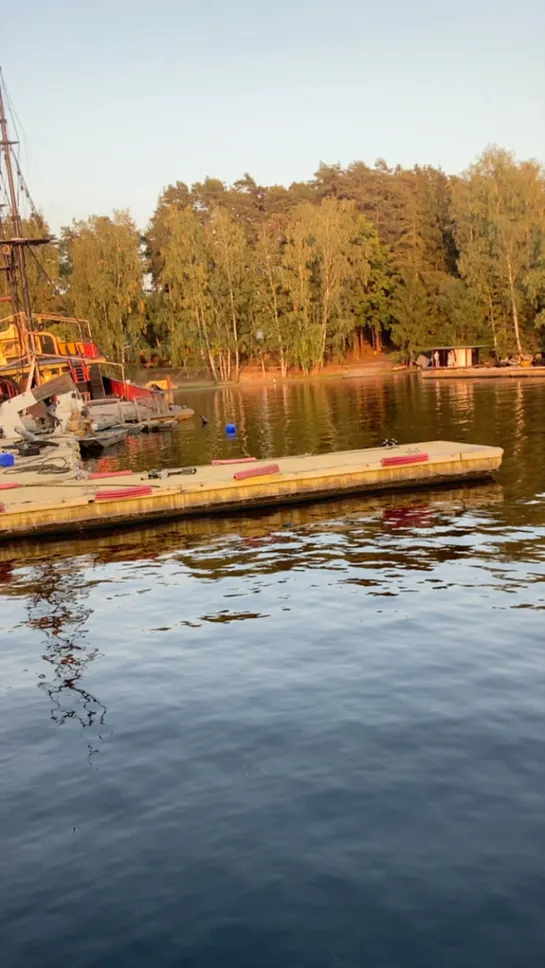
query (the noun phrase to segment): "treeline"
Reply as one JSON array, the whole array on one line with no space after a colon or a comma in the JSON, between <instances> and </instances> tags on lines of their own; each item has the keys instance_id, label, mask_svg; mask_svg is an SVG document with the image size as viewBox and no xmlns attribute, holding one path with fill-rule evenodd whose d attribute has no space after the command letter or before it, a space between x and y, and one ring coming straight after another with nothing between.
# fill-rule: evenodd
<instances>
[{"instance_id":1,"label":"treeline","mask_svg":"<svg viewBox=\"0 0 545 968\"><path fill-rule=\"evenodd\" d=\"M289 186L259 186L248 174L231 186L210 178L189 188L180 182L165 189L143 237L126 211L73 223L46 254L47 277L32 265L36 307L44 311L65 311L90 319L100 346L118 359L136 358L143 349L190 371L206 371L217 380L238 379L241 367L251 361L280 368L283 374L295 368L307 372L360 351L366 342L378 350L385 344L407 357L435 344L478 343L490 345L499 356L533 351L542 346L545 333L545 182L543 170L535 162L517 162L509 152L491 148L462 176L448 176L433 167L389 168L381 161L371 168L359 162L346 168L322 165L311 180Z\"/></svg>"}]
</instances>

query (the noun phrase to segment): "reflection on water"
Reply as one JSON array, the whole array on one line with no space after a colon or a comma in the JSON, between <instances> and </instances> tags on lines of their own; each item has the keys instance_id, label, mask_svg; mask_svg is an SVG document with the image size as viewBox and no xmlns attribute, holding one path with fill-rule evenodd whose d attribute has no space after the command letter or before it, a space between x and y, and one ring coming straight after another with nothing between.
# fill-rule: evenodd
<instances>
[{"instance_id":1,"label":"reflection on water","mask_svg":"<svg viewBox=\"0 0 545 968\"><path fill-rule=\"evenodd\" d=\"M529 493L543 488L542 468L545 462L545 439L542 426L545 401L545 383L530 381L426 381L400 374L390 378L375 377L360 381L342 380L196 391L181 393L179 399L190 404L197 416L179 427L175 433L130 438L130 447L99 461L100 468L135 467L207 463L214 458L249 455L265 459L291 454L316 453L378 445L388 436L404 442L438 439L456 439L502 446L507 452L502 478L505 483L516 483ZM235 439L227 438L223 429L228 422L234 422L239 430ZM202 412L209 422L203 428L199 416Z\"/></svg>"},{"instance_id":2,"label":"reflection on water","mask_svg":"<svg viewBox=\"0 0 545 968\"><path fill-rule=\"evenodd\" d=\"M391 527L411 526L431 517L434 509L453 514L490 507L497 508L504 501L503 488L497 483L483 485L471 484L456 488L439 488L409 493L367 495L311 503L268 511L253 511L244 515L237 514L214 517L178 519L168 524L161 523L153 526L123 529L115 533L81 533L67 545L66 540L44 540L26 539L14 545L0 545L0 565L13 573L14 555L28 560L41 561L65 560L69 549L70 558L83 559L89 565L117 560L155 560L185 547L216 541L220 535L241 537L248 545L261 544L280 530L314 525L325 529L351 528L353 522L363 519L367 526L374 522L385 522Z\"/></svg>"},{"instance_id":3,"label":"reflection on water","mask_svg":"<svg viewBox=\"0 0 545 968\"><path fill-rule=\"evenodd\" d=\"M453 438L503 445L505 464L493 485L336 500L258 514L188 521L65 542L30 542L1 548L0 738L2 861L0 920L5 965L45 968L67 961L79 968L201 966L325 966L540 968L545 958L541 921L544 880L538 846L545 836L543 612L545 608L545 457L542 427L545 387L530 384L420 383L413 379L369 380L194 393L186 401L210 423L191 422L172 434L133 440L131 452L107 458L112 464L195 463L246 452L261 456L371 445L390 435L402 440ZM222 426L233 419L240 431L236 441L226 440Z\"/></svg>"},{"instance_id":4,"label":"reflection on water","mask_svg":"<svg viewBox=\"0 0 545 968\"><path fill-rule=\"evenodd\" d=\"M42 635L42 658L48 664L49 672L39 674L37 687L49 696L51 720L60 727L72 721L80 727L96 734L96 739L89 737L87 743L89 758L99 751L98 740L102 739L101 730L105 725L106 707L83 686L87 666L100 655L98 648L89 648L85 643L86 623L93 611L85 603L88 593L88 581L81 572L60 562L39 564L32 569L25 596L28 615L28 627ZM21 586L17 590L21 595Z\"/></svg>"}]
</instances>

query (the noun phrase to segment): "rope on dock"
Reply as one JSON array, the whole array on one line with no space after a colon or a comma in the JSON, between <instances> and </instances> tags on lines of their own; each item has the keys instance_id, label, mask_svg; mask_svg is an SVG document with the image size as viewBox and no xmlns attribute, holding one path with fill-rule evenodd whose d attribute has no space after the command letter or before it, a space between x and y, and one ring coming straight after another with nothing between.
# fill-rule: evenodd
<instances>
[{"instance_id":1,"label":"rope on dock","mask_svg":"<svg viewBox=\"0 0 545 968\"><path fill-rule=\"evenodd\" d=\"M40 474L44 473L57 474L65 473L71 469L69 460L61 455L55 458L45 457L39 461L35 461L29 464L21 465L16 464L11 468L4 471L6 475L32 472ZM59 462L63 462L59 466Z\"/></svg>"}]
</instances>

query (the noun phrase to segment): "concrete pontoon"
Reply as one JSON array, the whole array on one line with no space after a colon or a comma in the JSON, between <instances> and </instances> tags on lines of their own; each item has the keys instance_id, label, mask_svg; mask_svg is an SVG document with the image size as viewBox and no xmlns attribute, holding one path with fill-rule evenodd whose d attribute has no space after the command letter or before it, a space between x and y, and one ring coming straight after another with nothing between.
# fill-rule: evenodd
<instances>
[{"instance_id":1,"label":"concrete pontoon","mask_svg":"<svg viewBox=\"0 0 545 968\"><path fill-rule=\"evenodd\" d=\"M278 506L352 494L417 488L490 478L501 465L503 449L441 440L360 450L280 458L276 460L219 464L157 472L161 476L145 473L119 472L106 475L88 475L84 480L68 471L51 479L35 471L14 467L0 473L0 540L12 540L18 537L64 534L68 536L94 529L113 531L119 527L171 519Z\"/></svg>"}]
</instances>

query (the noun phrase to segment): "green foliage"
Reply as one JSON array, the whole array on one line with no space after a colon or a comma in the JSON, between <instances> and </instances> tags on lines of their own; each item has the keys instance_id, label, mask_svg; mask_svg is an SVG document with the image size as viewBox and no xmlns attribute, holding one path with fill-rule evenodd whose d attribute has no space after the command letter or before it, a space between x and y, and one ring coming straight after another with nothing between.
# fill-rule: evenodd
<instances>
[{"instance_id":1,"label":"green foliage","mask_svg":"<svg viewBox=\"0 0 545 968\"><path fill-rule=\"evenodd\" d=\"M459 278L448 276L440 284L435 295L434 304L434 315L437 321L435 328L438 335L445 344L456 345L464 345L474 342L480 345L490 341L490 334L487 326L486 307L478 292L469 286L466 281Z\"/></svg>"},{"instance_id":2,"label":"green foliage","mask_svg":"<svg viewBox=\"0 0 545 968\"><path fill-rule=\"evenodd\" d=\"M117 361L124 362L128 355L134 357L144 326L143 269L140 236L128 212L115 211L112 218L94 216L87 220L75 223L63 233L67 269L68 295L74 315L91 320L95 339L105 353Z\"/></svg>"},{"instance_id":3,"label":"green foliage","mask_svg":"<svg viewBox=\"0 0 545 968\"><path fill-rule=\"evenodd\" d=\"M59 312L64 299L70 312L90 319L98 344L118 361L146 346L178 366L208 372L215 380L236 380L246 362L278 367L284 377L294 368L308 373L369 343L377 353L383 346L409 357L434 344L490 343L500 355L534 349L545 339L545 184L543 170L533 162L518 162L507 152L492 147L462 176L449 176L433 167L391 168L381 159L371 167L359 161L347 166L322 164L312 179L289 186L261 186L247 172L231 186L211 177L190 187L179 181L163 190L143 241L127 211L109 217L95 216L64 229L60 245L49 245L40 255L54 286L28 257L35 311ZM0 304L0 314L11 312L10 304Z\"/></svg>"},{"instance_id":4,"label":"green foliage","mask_svg":"<svg viewBox=\"0 0 545 968\"><path fill-rule=\"evenodd\" d=\"M534 312L534 325L537 330L545 330L545 237L537 249L535 260L532 268L526 275L524 279L525 294Z\"/></svg>"},{"instance_id":5,"label":"green foliage","mask_svg":"<svg viewBox=\"0 0 545 968\"><path fill-rule=\"evenodd\" d=\"M202 244L207 256L194 256L207 269L201 283L202 305L208 306L208 322L215 372L236 378L242 360L258 356L278 365L284 375L293 367L309 372L344 354L364 337L379 351L385 342L412 356L435 342L490 342L500 354L533 346L540 327L545 330L545 237L543 172L533 163L517 164L510 155L492 148L463 177L449 177L434 168L391 169L381 159L372 168L358 162L348 167L321 164L312 181L292 184L289 189L259 187L247 173L231 187L211 178L182 192L184 204L203 228ZM170 253L169 274L158 280L158 296L171 306L171 347L184 332L186 358L203 351L203 326L190 332L180 303L177 308L169 296L177 258L167 244L162 248ZM180 207L180 184L166 191L150 227L152 237L166 204L173 211ZM187 283L186 306L193 288Z\"/></svg>"},{"instance_id":6,"label":"green foliage","mask_svg":"<svg viewBox=\"0 0 545 968\"><path fill-rule=\"evenodd\" d=\"M60 254L58 245L55 241L39 246L24 247L23 254L33 305L36 312L47 314L59 312L62 307L62 294L59 282L60 270ZM43 239L50 238L49 226L41 219L34 217L23 221L23 233L25 237L33 239ZM0 270L0 295L13 295L8 281L8 273ZM12 302L0 302L0 319L15 313L17 307ZM14 277L17 281L16 303L21 311L23 306L20 274L18 271ZM4 233L9 238L12 234L12 229L8 218L4 223ZM4 260L0 264L3 268L10 260Z\"/></svg>"},{"instance_id":7,"label":"green foliage","mask_svg":"<svg viewBox=\"0 0 545 968\"><path fill-rule=\"evenodd\" d=\"M394 269L387 248L381 245L376 228L361 215L358 220L358 231L353 241L355 246L354 258L357 268L353 276L347 296L348 304L353 314L352 325L370 334L371 340L376 350L380 350L383 337L388 335L391 328L391 312L390 299L395 290Z\"/></svg>"},{"instance_id":8,"label":"green foliage","mask_svg":"<svg viewBox=\"0 0 545 968\"><path fill-rule=\"evenodd\" d=\"M183 182L177 182L163 191L159 198L156 210L150 222L146 236L146 254L149 268L153 281L157 281L163 266L163 250L169 239L168 219L173 211L182 211L190 206L190 195L189 190Z\"/></svg>"},{"instance_id":9,"label":"green foliage","mask_svg":"<svg viewBox=\"0 0 545 968\"><path fill-rule=\"evenodd\" d=\"M391 301L392 329L392 337L395 344L412 358L416 355L419 349L429 347L434 341L436 335L432 307L425 285L417 273L411 269L403 269Z\"/></svg>"},{"instance_id":10,"label":"green foliage","mask_svg":"<svg viewBox=\"0 0 545 968\"><path fill-rule=\"evenodd\" d=\"M225 209L217 207L210 212L210 219L203 225L197 212L191 209L171 212L168 221L169 239L163 250L163 268L159 278L165 298L165 316L170 336L171 359L179 365L191 357L207 363L214 378L239 379L242 322L247 321L252 294L248 247L243 230Z\"/></svg>"},{"instance_id":11,"label":"green foliage","mask_svg":"<svg viewBox=\"0 0 545 968\"><path fill-rule=\"evenodd\" d=\"M284 284L284 272L282 258L282 250L284 246L284 237L277 224L270 222L261 226L254 255L255 307L256 333L261 334L258 341L261 353L264 347L276 357L283 377L287 376L288 368L293 359L293 328L291 324L286 288Z\"/></svg>"},{"instance_id":12,"label":"green foliage","mask_svg":"<svg viewBox=\"0 0 545 968\"><path fill-rule=\"evenodd\" d=\"M520 353L534 344L533 334L536 317L539 326L539 313L535 311L541 300L540 268L545 237L545 187L542 171L537 164L529 162L518 164L509 152L491 147L455 186L454 199L455 232L460 253L459 271L484 304L494 343L500 353L516 351Z\"/></svg>"}]
</instances>

